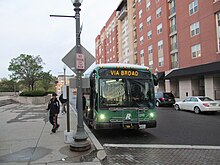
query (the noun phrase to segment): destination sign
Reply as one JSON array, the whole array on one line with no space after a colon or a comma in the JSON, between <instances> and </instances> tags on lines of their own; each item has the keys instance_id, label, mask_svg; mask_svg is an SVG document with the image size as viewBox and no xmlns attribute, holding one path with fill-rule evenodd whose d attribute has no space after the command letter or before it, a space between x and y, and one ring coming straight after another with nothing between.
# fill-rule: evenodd
<instances>
[{"instance_id":1,"label":"destination sign","mask_svg":"<svg viewBox=\"0 0 220 165\"><path fill-rule=\"evenodd\" d=\"M104 78L111 78L116 77L114 78L128 77L133 78L131 77L138 78L148 78L146 77L150 78L150 74L148 73L150 73L147 69L146 71L144 70L128 69L122 69L112 68L114 69L110 68L103 68L99 70L99 75Z\"/></svg>"},{"instance_id":2,"label":"destination sign","mask_svg":"<svg viewBox=\"0 0 220 165\"><path fill-rule=\"evenodd\" d=\"M114 76L131 76L138 77L138 71L130 70L115 70L111 69L110 72L111 75Z\"/></svg>"}]
</instances>

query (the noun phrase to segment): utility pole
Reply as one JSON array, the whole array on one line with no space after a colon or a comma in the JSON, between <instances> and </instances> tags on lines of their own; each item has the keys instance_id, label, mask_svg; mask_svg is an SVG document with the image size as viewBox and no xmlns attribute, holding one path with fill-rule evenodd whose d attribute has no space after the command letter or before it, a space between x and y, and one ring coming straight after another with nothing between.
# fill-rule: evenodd
<instances>
[{"instance_id":1,"label":"utility pole","mask_svg":"<svg viewBox=\"0 0 220 165\"><path fill-rule=\"evenodd\" d=\"M90 149L91 147L91 143L88 139L87 141L88 136L85 132L84 128L83 119L83 115L82 96L82 74L83 72L86 68L85 62L86 60L83 54L82 53L80 39L81 30L80 29L80 13L81 9L80 8L82 1L83 0L71 0L73 4L75 13L75 16L55 15L49 15L52 17L62 17L75 18L76 22L76 61L72 61L77 63L73 66L76 66L77 78L77 107L76 105L77 113L77 130L75 134L74 136L73 134L73 140L71 144L70 145L70 150L73 151L85 151ZM92 60L91 60L91 61L95 62Z\"/></svg>"},{"instance_id":2,"label":"utility pole","mask_svg":"<svg viewBox=\"0 0 220 165\"><path fill-rule=\"evenodd\" d=\"M77 113L78 121L77 126L77 130L74 136L73 135L74 140L73 141L70 145L70 150L75 151L85 151L90 149L91 148L91 144L89 140L87 140L88 136L85 132L83 122L83 118L82 91L82 72L85 68L85 58L83 54L82 54L80 37L81 33L80 26L80 14L81 8L80 10L81 2L78 0L72 0L73 6L74 6L76 25L76 57L77 81Z\"/></svg>"}]
</instances>

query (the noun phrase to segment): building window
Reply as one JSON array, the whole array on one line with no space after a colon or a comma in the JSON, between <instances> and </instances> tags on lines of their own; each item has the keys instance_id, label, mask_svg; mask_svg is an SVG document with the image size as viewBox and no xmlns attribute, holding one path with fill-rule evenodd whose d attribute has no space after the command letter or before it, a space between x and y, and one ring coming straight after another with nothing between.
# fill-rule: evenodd
<instances>
[{"instance_id":1,"label":"building window","mask_svg":"<svg viewBox=\"0 0 220 165\"><path fill-rule=\"evenodd\" d=\"M191 47L192 58L196 58L201 56L201 48L200 44L198 44Z\"/></svg>"},{"instance_id":2,"label":"building window","mask_svg":"<svg viewBox=\"0 0 220 165\"><path fill-rule=\"evenodd\" d=\"M164 66L164 61L163 48L163 40L160 40L158 43L158 66L160 67Z\"/></svg>"},{"instance_id":3,"label":"building window","mask_svg":"<svg viewBox=\"0 0 220 165\"><path fill-rule=\"evenodd\" d=\"M144 30L143 29L143 23L140 23L139 26L140 31Z\"/></svg>"},{"instance_id":4,"label":"building window","mask_svg":"<svg viewBox=\"0 0 220 165\"><path fill-rule=\"evenodd\" d=\"M162 12L161 7L157 9L156 12L156 17L159 18L162 14Z\"/></svg>"},{"instance_id":5,"label":"building window","mask_svg":"<svg viewBox=\"0 0 220 165\"><path fill-rule=\"evenodd\" d=\"M144 57L144 52L143 48L140 52L140 56L143 57Z\"/></svg>"},{"instance_id":6,"label":"building window","mask_svg":"<svg viewBox=\"0 0 220 165\"><path fill-rule=\"evenodd\" d=\"M161 0L155 0L156 4L157 3Z\"/></svg>"},{"instance_id":7,"label":"building window","mask_svg":"<svg viewBox=\"0 0 220 165\"><path fill-rule=\"evenodd\" d=\"M138 4L141 4L142 2L142 0L138 0Z\"/></svg>"},{"instance_id":8,"label":"building window","mask_svg":"<svg viewBox=\"0 0 220 165\"><path fill-rule=\"evenodd\" d=\"M153 54L149 54L148 57L148 63L150 68L152 68L153 64Z\"/></svg>"},{"instance_id":9,"label":"building window","mask_svg":"<svg viewBox=\"0 0 220 165\"><path fill-rule=\"evenodd\" d=\"M148 39L148 40L152 39L152 30L147 33Z\"/></svg>"},{"instance_id":10,"label":"building window","mask_svg":"<svg viewBox=\"0 0 220 165\"><path fill-rule=\"evenodd\" d=\"M198 11L198 0L195 0L189 4L189 14L192 15Z\"/></svg>"},{"instance_id":11,"label":"building window","mask_svg":"<svg viewBox=\"0 0 220 165\"><path fill-rule=\"evenodd\" d=\"M164 66L164 58L165 57L161 56L157 59L159 59L158 62L158 66L160 67Z\"/></svg>"},{"instance_id":12,"label":"building window","mask_svg":"<svg viewBox=\"0 0 220 165\"><path fill-rule=\"evenodd\" d=\"M171 63L172 61L171 66L173 68L178 68L178 53L175 53L171 55Z\"/></svg>"},{"instance_id":13,"label":"building window","mask_svg":"<svg viewBox=\"0 0 220 165\"><path fill-rule=\"evenodd\" d=\"M172 33L176 31L177 31L176 24L176 16L175 16L171 18L170 21L170 32Z\"/></svg>"},{"instance_id":14,"label":"building window","mask_svg":"<svg viewBox=\"0 0 220 165\"><path fill-rule=\"evenodd\" d=\"M150 8L151 3L150 0L147 0L146 3L146 10L148 11Z\"/></svg>"},{"instance_id":15,"label":"building window","mask_svg":"<svg viewBox=\"0 0 220 165\"><path fill-rule=\"evenodd\" d=\"M220 52L220 12L216 13L216 24L217 36L217 40L218 52Z\"/></svg>"},{"instance_id":16,"label":"building window","mask_svg":"<svg viewBox=\"0 0 220 165\"><path fill-rule=\"evenodd\" d=\"M157 28L157 34L163 33L162 32L162 23L158 25Z\"/></svg>"},{"instance_id":17,"label":"building window","mask_svg":"<svg viewBox=\"0 0 220 165\"><path fill-rule=\"evenodd\" d=\"M163 50L163 40L160 40L158 43L158 51Z\"/></svg>"},{"instance_id":18,"label":"building window","mask_svg":"<svg viewBox=\"0 0 220 165\"><path fill-rule=\"evenodd\" d=\"M191 37L192 37L199 34L200 33L200 29L199 22L195 22L197 23L193 23L190 27L190 29Z\"/></svg>"},{"instance_id":19,"label":"building window","mask_svg":"<svg viewBox=\"0 0 220 165\"><path fill-rule=\"evenodd\" d=\"M149 47L148 45L148 63L150 68L152 68L153 62L153 48L151 44Z\"/></svg>"},{"instance_id":20,"label":"building window","mask_svg":"<svg viewBox=\"0 0 220 165\"><path fill-rule=\"evenodd\" d=\"M152 54L153 52L153 46L151 45L149 46L148 47L148 54Z\"/></svg>"},{"instance_id":21,"label":"building window","mask_svg":"<svg viewBox=\"0 0 220 165\"><path fill-rule=\"evenodd\" d=\"M142 10L140 10L139 13L139 20L142 16Z\"/></svg>"},{"instance_id":22,"label":"building window","mask_svg":"<svg viewBox=\"0 0 220 165\"><path fill-rule=\"evenodd\" d=\"M174 50L178 49L177 40L177 35L175 35L171 37L171 51Z\"/></svg>"},{"instance_id":23,"label":"building window","mask_svg":"<svg viewBox=\"0 0 220 165\"><path fill-rule=\"evenodd\" d=\"M174 14L176 11L176 9L175 0L171 0L169 3L169 5L170 15Z\"/></svg>"},{"instance_id":24,"label":"building window","mask_svg":"<svg viewBox=\"0 0 220 165\"><path fill-rule=\"evenodd\" d=\"M144 40L143 36L141 36L140 39L140 44L143 44Z\"/></svg>"},{"instance_id":25,"label":"building window","mask_svg":"<svg viewBox=\"0 0 220 165\"><path fill-rule=\"evenodd\" d=\"M147 19L147 24L150 25L151 23L151 16L148 16Z\"/></svg>"}]
</instances>

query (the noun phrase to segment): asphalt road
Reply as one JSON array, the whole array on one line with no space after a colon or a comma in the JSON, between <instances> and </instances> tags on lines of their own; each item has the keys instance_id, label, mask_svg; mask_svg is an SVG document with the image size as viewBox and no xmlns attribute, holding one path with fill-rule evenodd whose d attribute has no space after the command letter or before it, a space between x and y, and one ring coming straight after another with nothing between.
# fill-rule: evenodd
<instances>
[{"instance_id":1,"label":"asphalt road","mask_svg":"<svg viewBox=\"0 0 220 165\"><path fill-rule=\"evenodd\" d=\"M166 107L158 107L157 110L158 119L157 120L158 123L157 128L152 128L144 130L91 130L100 142L102 144L161 144L184 145L203 145L220 146L220 133L219 129L220 123L220 112L215 113L195 114L193 112L185 111L177 111L172 108Z\"/></svg>"}]
</instances>

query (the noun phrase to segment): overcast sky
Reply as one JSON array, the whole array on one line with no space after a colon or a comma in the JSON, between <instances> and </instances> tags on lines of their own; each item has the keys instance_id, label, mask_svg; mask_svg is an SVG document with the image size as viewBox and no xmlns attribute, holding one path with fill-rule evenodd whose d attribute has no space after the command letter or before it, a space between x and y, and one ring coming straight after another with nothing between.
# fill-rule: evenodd
<instances>
[{"instance_id":1,"label":"overcast sky","mask_svg":"<svg viewBox=\"0 0 220 165\"><path fill-rule=\"evenodd\" d=\"M50 70L53 75L63 74L63 68L64 64L61 60L75 45L75 19L71 18L59 18L49 17L49 15L74 15L73 6L71 0L0 0L0 78L9 78L9 74L12 74L8 70L9 63L12 58L16 58L21 54L40 55L46 65L43 65L45 72ZM122 0L84 0L81 7L81 25L83 22L83 28L81 36L81 43L91 54L95 55L95 38L100 32L102 28ZM72 74L72 72L67 68L67 74Z\"/></svg>"}]
</instances>

